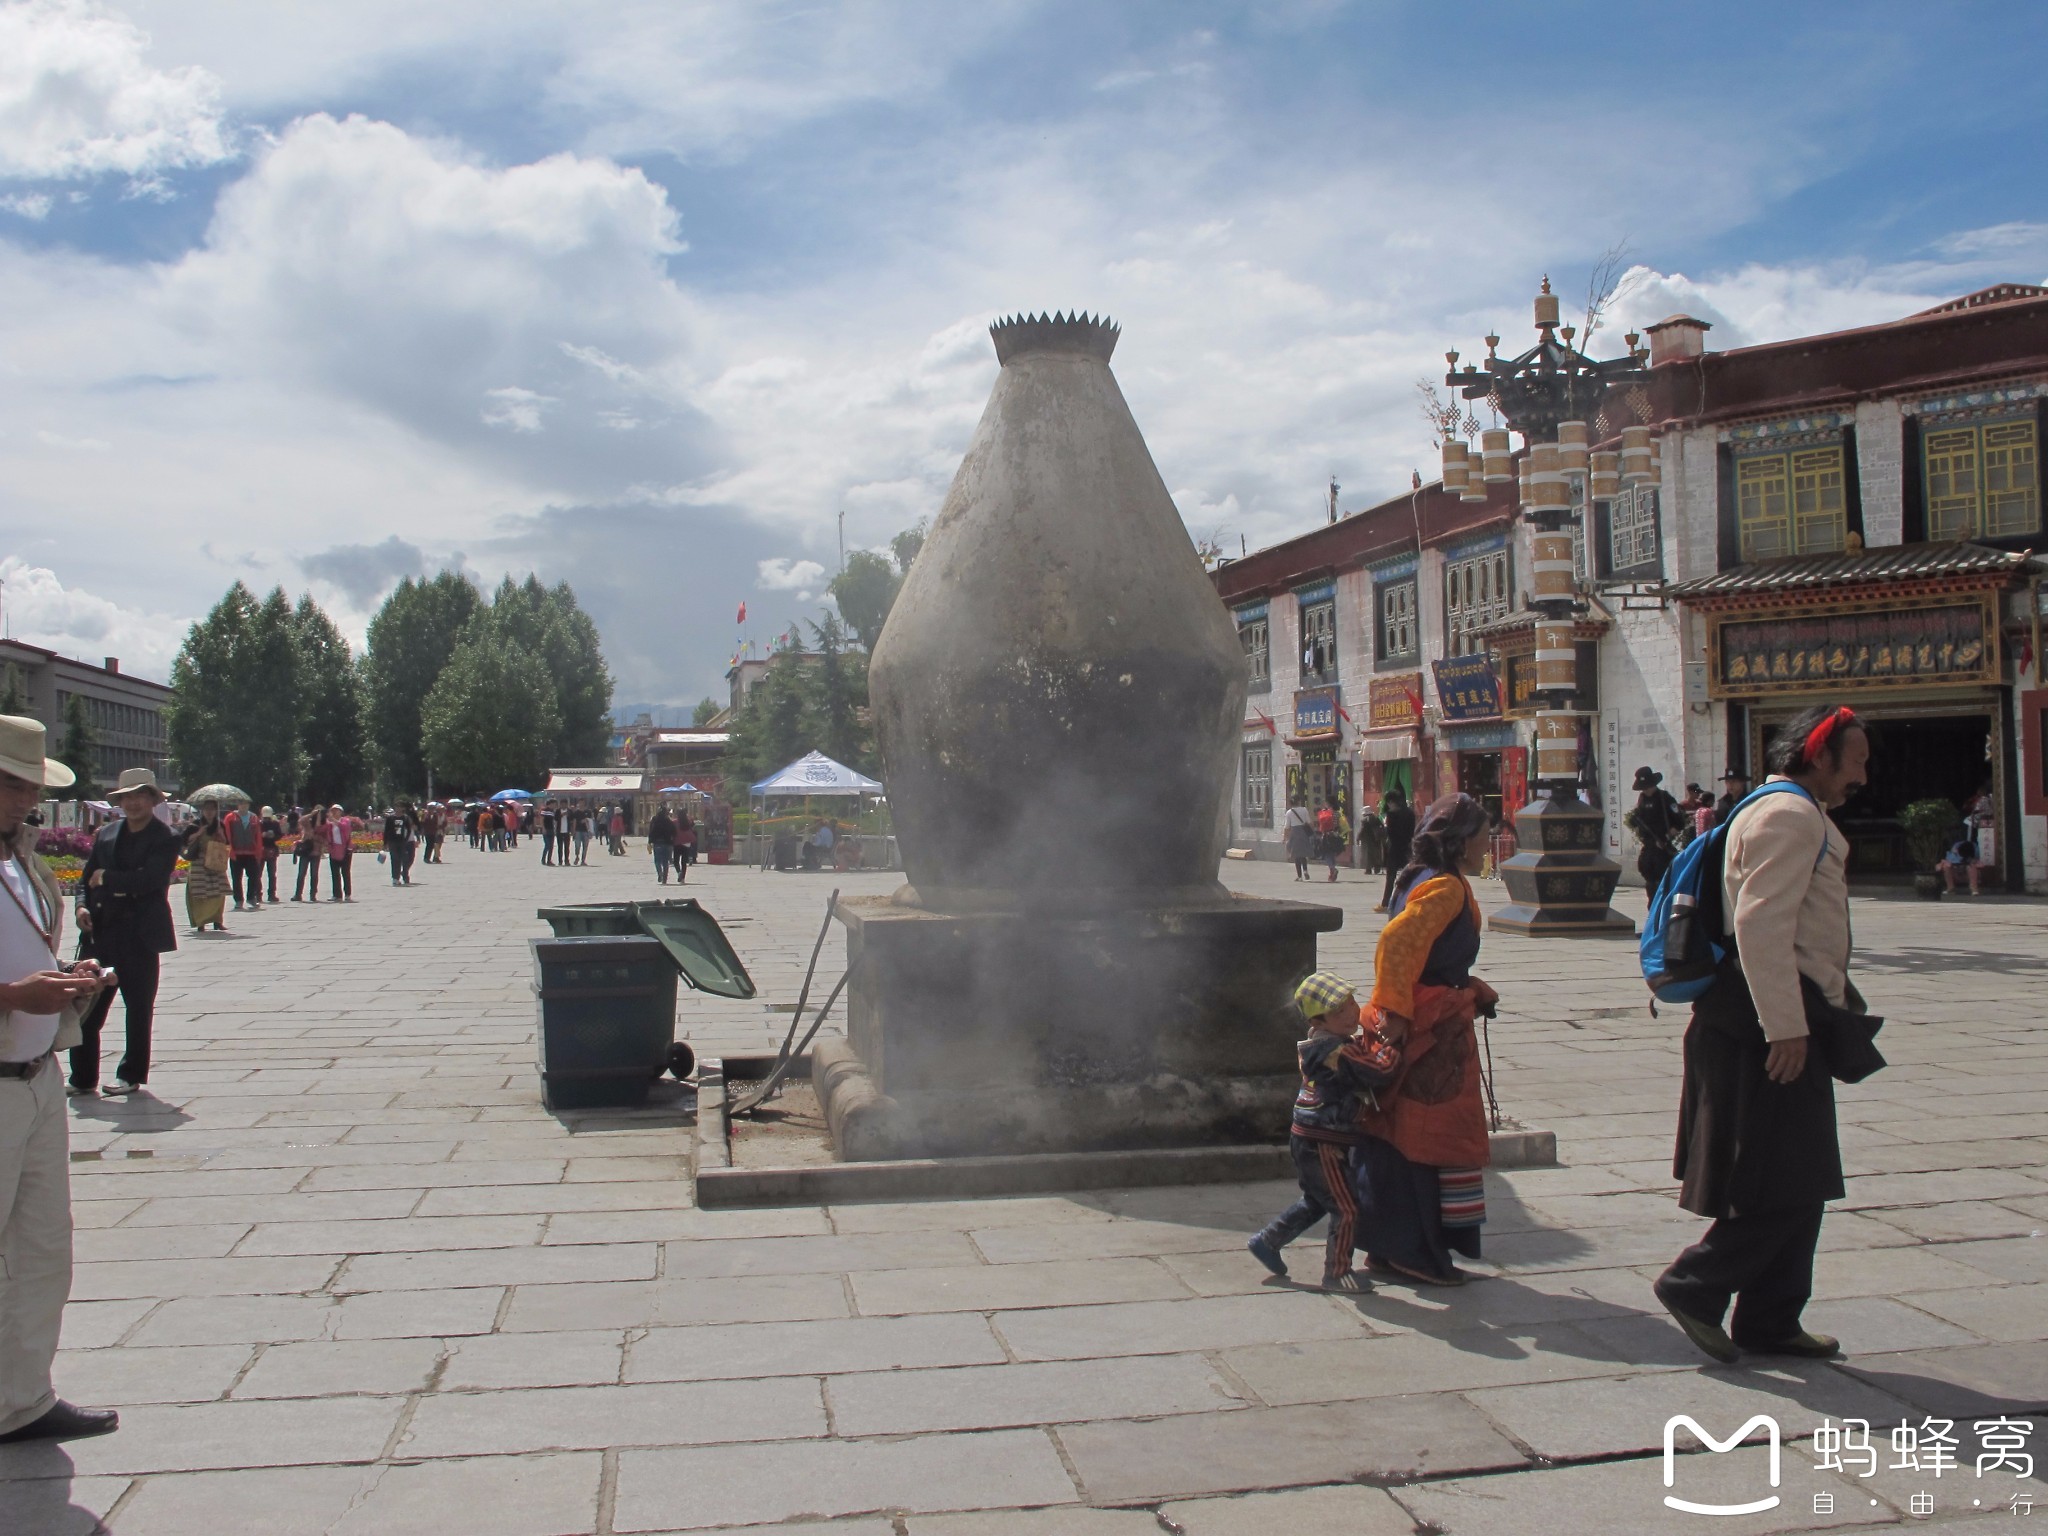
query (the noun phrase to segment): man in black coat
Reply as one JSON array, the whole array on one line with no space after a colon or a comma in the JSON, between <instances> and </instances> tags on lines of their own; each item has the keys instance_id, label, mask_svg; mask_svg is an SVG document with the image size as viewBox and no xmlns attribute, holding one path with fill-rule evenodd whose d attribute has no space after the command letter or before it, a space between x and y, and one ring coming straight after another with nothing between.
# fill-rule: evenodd
<instances>
[{"instance_id":1,"label":"man in black coat","mask_svg":"<svg viewBox=\"0 0 2048 1536\"><path fill-rule=\"evenodd\" d=\"M154 814L164 797L149 769L126 769L110 797L124 815L100 829L81 871L77 922L89 957L114 970L125 1010L126 1048L108 1092L124 1095L138 1090L148 1079L154 1004L158 991L161 955L178 947L167 895L181 850L181 838ZM102 990L81 1024L83 1040L69 1052L70 1093L75 1096L98 1092L100 1077L100 1038L115 993Z\"/></svg>"},{"instance_id":2,"label":"man in black coat","mask_svg":"<svg viewBox=\"0 0 2048 1536\"><path fill-rule=\"evenodd\" d=\"M1655 1282L1655 1295L1695 1345L1717 1361L1733 1362L1741 1352L1826 1359L1838 1351L1837 1340L1805 1330L1800 1317L1811 1293L1814 1259L1826 1202L1845 1193L1832 1080L1860 1081L1874 1063L1854 1060L1841 1026L1865 1011L1848 974L1852 948L1846 874L1848 844L1828 814L1866 781L1869 741L1861 721L1847 709L1814 709L1794 718L1769 749L1772 777L1787 784L1734 817L1699 905L1699 919L1733 941L1712 987L1698 999L1683 1044L1684 1071L1674 1172L1682 1182L1680 1207L1713 1223Z\"/></svg>"},{"instance_id":3,"label":"man in black coat","mask_svg":"<svg viewBox=\"0 0 2048 1536\"><path fill-rule=\"evenodd\" d=\"M1384 913L1388 910L1398 878L1410 859L1416 818L1402 790L1397 787L1387 791L1382 800L1385 876L1382 898L1373 910Z\"/></svg>"},{"instance_id":4,"label":"man in black coat","mask_svg":"<svg viewBox=\"0 0 2048 1536\"><path fill-rule=\"evenodd\" d=\"M1715 825L1726 824L1735 807L1750 793L1750 781L1744 772L1732 766L1722 775L1723 792L1715 801Z\"/></svg>"}]
</instances>

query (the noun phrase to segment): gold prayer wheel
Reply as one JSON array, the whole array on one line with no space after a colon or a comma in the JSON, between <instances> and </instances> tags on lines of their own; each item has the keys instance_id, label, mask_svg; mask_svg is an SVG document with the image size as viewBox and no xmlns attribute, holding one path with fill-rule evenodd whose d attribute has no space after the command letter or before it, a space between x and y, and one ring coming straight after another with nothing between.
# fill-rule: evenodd
<instances>
[{"instance_id":1,"label":"gold prayer wheel","mask_svg":"<svg viewBox=\"0 0 2048 1536\"><path fill-rule=\"evenodd\" d=\"M1488 500L1488 489L1481 469L1482 461L1478 454L1468 454L1468 471L1461 498L1466 503L1480 503Z\"/></svg>"},{"instance_id":2,"label":"gold prayer wheel","mask_svg":"<svg viewBox=\"0 0 2048 1536\"><path fill-rule=\"evenodd\" d=\"M1590 496L1594 499L1612 499L1618 495L1621 487L1620 478L1620 455L1616 452L1603 451L1590 453Z\"/></svg>"},{"instance_id":3,"label":"gold prayer wheel","mask_svg":"<svg viewBox=\"0 0 2048 1536\"><path fill-rule=\"evenodd\" d=\"M1629 485L1646 484L1654 478L1652 464L1653 450L1652 435L1648 426L1631 426L1623 430L1620 458L1622 480Z\"/></svg>"},{"instance_id":4,"label":"gold prayer wheel","mask_svg":"<svg viewBox=\"0 0 2048 1536\"><path fill-rule=\"evenodd\" d=\"M1569 531L1537 532L1533 541L1532 576L1533 597L1539 601L1547 598L1570 599L1574 589L1573 539Z\"/></svg>"},{"instance_id":5,"label":"gold prayer wheel","mask_svg":"<svg viewBox=\"0 0 2048 1536\"><path fill-rule=\"evenodd\" d=\"M1569 487L1561 466L1559 444L1539 442L1530 447L1529 505L1538 510L1561 510L1569 507Z\"/></svg>"},{"instance_id":6,"label":"gold prayer wheel","mask_svg":"<svg viewBox=\"0 0 2048 1536\"><path fill-rule=\"evenodd\" d=\"M1576 653L1573 637L1573 625L1569 619L1541 619L1535 626L1536 647L1534 654L1537 688L1576 691Z\"/></svg>"},{"instance_id":7,"label":"gold prayer wheel","mask_svg":"<svg viewBox=\"0 0 2048 1536\"><path fill-rule=\"evenodd\" d=\"M1588 424L1582 421L1566 421L1558 425L1558 445L1561 468L1568 473L1585 473L1589 470L1590 436Z\"/></svg>"},{"instance_id":8,"label":"gold prayer wheel","mask_svg":"<svg viewBox=\"0 0 2048 1536\"><path fill-rule=\"evenodd\" d=\"M1469 475L1467 448L1463 442L1454 438L1447 438L1442 445L1442 485L1446 492L1462 492L1465 488Z\"/></svg>"},{"instance_id":9,"label":"gold prayer wheel","mask_svg":"<svg viewBox=\"0 0 2048 1536\"><path fill-rule=\"evenodd\" d=\"M1560 301L1558 296L1550 291L1547 276L1541 292L1536 296L1534 303L1534 322L1539 328L1558 325L1560 320Z\"/></svg>"},{"instance_id":10,"label":"gold prayer wheel","mask_svg":"<svg viewBox=\"0 0 2048 1536\"><path fill-rule=\"evenodd\" d=\"M1507 483L1515 478L1512 459L1510 433L1506 428L1490 428L1481 431L1480 440L1484 479L1489 483Z\"/></svg>"},{"instance_id":11,"label":"gold prayer wheel","mask_svg":"<svg viewBox=\"0 0 2048 1536\"><path fill-rule=\"evenodd\" d=\"M1544 779L1577 779L1579 763L1578 742L1578 717L1568 712L1543 711L1538 715L1536 749L1538 777Z\"/></svg>"}]
</instances>

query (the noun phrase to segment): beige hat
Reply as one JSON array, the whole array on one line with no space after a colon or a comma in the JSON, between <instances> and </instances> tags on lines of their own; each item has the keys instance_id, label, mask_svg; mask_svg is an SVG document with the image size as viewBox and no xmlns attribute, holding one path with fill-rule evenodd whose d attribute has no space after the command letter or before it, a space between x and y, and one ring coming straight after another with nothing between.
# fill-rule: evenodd
<instances>
[{"instance_id":1,"label":"beige hat","mask_svg":"<svg viewBox=\"0 0 2048 1536\"><path fill-rule=\"evenodd\" d=\"M107 798L112 800L133 792L149 790L159 800L165 799L165 791L157 784L152 770L145 766L123 770L116 785L107 791Z\"/></svg>"},{"instance_id":2,"label":"beige hat","mask_svg":"<svg viewBox=\"0 0 2048 1536\"><path fill-rule=\"evenodd\" d=\"M41 722L29 717L0 715L0 770L19 778L48 787L61 788L75 784L75 775L69 767L46 756L46 730Z\"/></svg>"}]
</instances>

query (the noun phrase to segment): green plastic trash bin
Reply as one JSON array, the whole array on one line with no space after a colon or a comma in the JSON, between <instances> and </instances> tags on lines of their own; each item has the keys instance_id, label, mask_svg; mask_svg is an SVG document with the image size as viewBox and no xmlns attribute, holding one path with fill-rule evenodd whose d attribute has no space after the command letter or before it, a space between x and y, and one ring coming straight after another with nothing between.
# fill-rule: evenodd
<instances>
[{"instance_id":1,"label":"green plastic trash bin","mask_svg":"<svg viewBox=\"0 0 2048 1536\"><path fill-rule=\"evenodd\" d=\"M537 915L551 926L556 938L639 935L644 932L634 915L632 903L594 903L540 909Z\"/></svg>"},{"instance_id":2,"label":"green plastic trash bin","mask_svg":"<svg viewBox=\"0 0 2048 1536\"><path fill-rule=\"evenodd\" d=\"M606 935L531 940L539 1011L538 1060L545 1105L550 1109L630 1107L644 1104L650 1084L668 1068L675 1026L676 972L662 943L644 934L618 936Z\"/></svg>"},{"instance_id":3,"label":"green plastic trash bin","mask_svg":"<svg viewBox=\"0 0 2048 1536\"><path fill-rule=\"evenodd\" d=\"M717 922L694 898L667 901L585 904L539 909L557 937L532 940L539 1014L538 1051L544 1102L549 1108L627 1107L645 1103L649 1084L667 1070L682 1079L694 1068L694 1053L674 1037L678 975L694 989L729 998L753 999L756 987Z\"/></svg>"}]
</instances>

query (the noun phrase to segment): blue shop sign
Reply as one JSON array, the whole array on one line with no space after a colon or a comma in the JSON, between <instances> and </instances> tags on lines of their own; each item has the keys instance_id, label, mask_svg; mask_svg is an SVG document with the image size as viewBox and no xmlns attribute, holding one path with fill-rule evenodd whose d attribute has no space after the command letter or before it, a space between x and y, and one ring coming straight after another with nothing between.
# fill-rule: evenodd
<instances>
[{"instance_id":1,"label":"blue shop sign","mask_svg":"<svg viewBox=\"0 0 2048 1536\"><path fill-rule=\"evenodd\" d=\"M1495 751L1516 747L1516 727L1511 721L1502 721L1462 727L1451 726L1446 729L1444 738L1450 749L1457 751Z\"/></svg>"},{"instance_id":2,"label":"blue shop sign","mask_svg":"<svg viewBox=\"0 0 2048 1536\"><path fill-rule=\"evenodd\" d=\"M1445 721L1488 719L1502 716L1501 692L1490 655L1478 653L1432 662L1440 707Z\"/></svg>"},{"instance_id":3,"label":"blue shop sign","mask_svg":"<svg viewBox=\"0 0 2048 1536\"><path fill-rule=\"evenodd\" d=\"M1295 699L1295 735L1299 737L1334 736L1338 734L1338 690L1334 688L1321 688L1297 692Z\"/></svg>"}]
</instances>

